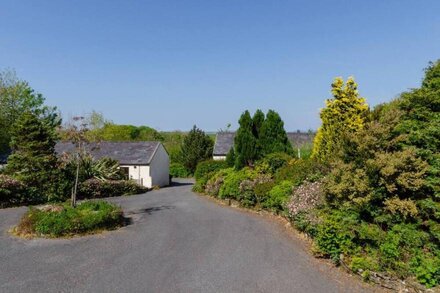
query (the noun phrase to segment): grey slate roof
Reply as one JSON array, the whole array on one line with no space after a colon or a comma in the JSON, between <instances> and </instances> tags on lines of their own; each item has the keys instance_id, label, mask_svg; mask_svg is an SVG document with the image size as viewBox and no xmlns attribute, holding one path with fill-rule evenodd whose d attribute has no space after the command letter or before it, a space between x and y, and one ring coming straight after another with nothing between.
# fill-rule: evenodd
<instances>
[{"instance_id":1,"label":"grey slate roof","mask_svg":"<svg viewBox=\"0 0 440 293\"><path fill-rule=\"evenodd\" d=\"M311 144L313 141L315 134L310 132L287 132L287 134L288 138L291 143L293 148L299 148L307 144Z\"/></svg>"},{"instance_id":2,"label":"grey slate roof","mask_svg":"<svg viewBox=\"0 0 440 293\"><path fill-rule=\"evenodd\" d=\"M222 156L227 155L230 150L233 146L234 144L235 132L218 132L216 136L216 139L213 151L213 155L218 156Z\"/></svg>"},{"instance_id":3,"label":"grey slate roof","mask_svg":"<svg viewBox=\"0 0 440 293\"><path fill-rule=\"evenodd\" d=\"M234 144L235 132L217 132L213 153L214 156L222 156L227 155L230 150ZM304 132L287 132L288 139L291 143L293 148L299 148L305 145L313 142L314 133Z\"/></svg>"},{"instance_id":4,"label":"grey slate roof","mask_svg":"<svg viewBox=\"0 0 440 293\"><path fill-rule=\"evenodd\" d=\"M122 165L149 165L157 149L161 143L153 141L144 141L140 142L109 142L91 143L86 145L86 149L96 160L104 157L108 157L118 161ZM70 142L58 142L55 147L55 149L58 155L62 155L64 153L70 153L75 152L75 145Z\"/></svg>"}]
</instances>

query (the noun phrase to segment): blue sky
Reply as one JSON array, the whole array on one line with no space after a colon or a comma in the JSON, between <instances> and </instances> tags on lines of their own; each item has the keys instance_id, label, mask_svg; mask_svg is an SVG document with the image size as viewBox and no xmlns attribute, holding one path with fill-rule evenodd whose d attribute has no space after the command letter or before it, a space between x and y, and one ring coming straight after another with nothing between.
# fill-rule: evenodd
<instances>
[{"instance_id":1,"label":"blue sky","mask_svg":"<svg viewBox=\"0 0 440 293\"><path fill-rule=\"evenodd\" d=\"M14 68L20 78L27 80L39 92L43 93L49 104L58 106L64 116L89 113L94 108L116 123L147 125L163 130L188 129L194 124L206 130L213 131L223 128L230 122L235 127L239 114L246 109L274 109L280 113L288 130L313 129L319 126L319 110L330 95L330 85L334 77L354 75L361 93L373 105L390 100L404 90L418 86L428 61L440 58L440 1L392 0L382 1L260 1L256 0L186 1L19 1L0 1L0 69Z\"/></svg>"}]
</instances>

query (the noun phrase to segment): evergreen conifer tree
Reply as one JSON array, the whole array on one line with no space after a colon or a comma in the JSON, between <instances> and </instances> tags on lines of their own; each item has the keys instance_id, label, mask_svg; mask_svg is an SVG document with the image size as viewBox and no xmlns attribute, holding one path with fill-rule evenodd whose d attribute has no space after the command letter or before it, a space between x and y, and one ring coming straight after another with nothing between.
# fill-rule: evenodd
<instances>
[{"instance_id":1,"label":"evergreen conifer tree","mask_svg":"<svg viewBox=\"0 0 440 293\"><path fill-rule=\"evenodd\" d=\"M340 147L343 143L343 139L347 134L354 133L363 128L368 114L369 108L364 99L359 95L356 82L351 76L345 84L342 78L336 78L332 84L332 93L334 98L326 101L326 108L322 109L320 115L322 123L315 137L314 143L314 147L312 156L322 161L327 161L336 154Z\"/></svg>"},{"instance_id":2,"label":"evergreen conifer tree","mask_svg":"<svg viewBox=\"0 0 440 293\"><path fill-rule=\"evenodd\" d=\"M249 111L246 110L241 116L239 120L239 128L236 135L234 140L235 146L235 168L240 169L246 166L252 165L257 157L257 148L256 139L253 133L253 121L250 115Z\"/></svg>"},{"instance_id":3,"label":"evergreen conifer tree","mask_svg":"<svg viewBox=\"0 0 440 293\"><path fill-rule=\"evenodd\" d=\"M57 195L57 183L59 179L59 175L57 167L57 158L55 152L55 145L56 141L55 132L49 125L45 119L39 117L34 113L28 112L23 113L12 127L11 136L12 134L11 146L13 153L8 159L8 164L6 170L7 173L24 183L28 187L30 199L27 199L31 202L42 202L54 199Z\"/></svg>"},{"instance_id":4,"label":"evergreen conifer tree","mask_svg":"<svg viewBox=\"0 0 440 293\"><path fill-rule=\"evenodd\" d=\"M181 149L181 158L182 162L186 169L192 173L194 172L197 166L198 162L206 160L212 157L213 147L213 143L212 139L201 130L194 125L192 129L184 139Z\"/></svg>"},{"instance_id":5,"label":"evergreen conifer tree","mask_svg":"<svg viewBox=\"0 0 440 293\"><path fill-rule=\"evenodd\" d=\"M236 159L234 148L231 148L231 149L228 153L226 157L226 160L225 160L228 167L234 167L235 163L235 159Z\"/></svg>"},{"instance_id":6,"label":"evergreen conifer tree","mask_svg":"<svg viewBox=\"0 0 440 293\"><path fill-rule=\"evenodd\" d=\"M261 126L259 140L259 145L261 148L261 156L271 153L277 152L292 153L292 147L288 139L287 134L284 128L284 123L278 113L272 110L269 110L264 121Z\"/></svg>"},{"instance_id":7,"label":"evergreen conifer tree","mask_svg":"<svg viewBox=\"0 0 440 293\"><path fill-rule=\"evenodd\" d=\"M259 108L255 113L252 119L253 123L253 129L252 129L254 137L256 138L256 144L257 158L260 158L262 149L260 143L259 137L260 137L261 128L265 120L265 115Z\"/></svg>"}]
</instances>

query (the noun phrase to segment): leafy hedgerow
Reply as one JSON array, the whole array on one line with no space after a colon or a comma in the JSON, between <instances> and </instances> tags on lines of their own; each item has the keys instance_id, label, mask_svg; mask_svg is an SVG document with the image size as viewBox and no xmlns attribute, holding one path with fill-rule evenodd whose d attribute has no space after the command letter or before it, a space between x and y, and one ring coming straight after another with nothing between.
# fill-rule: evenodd
<instances>
[{"instance_id":1,"label":"leafy hedgerow","mask_svg":"<svg viewBox=\"0 0 440 293\"><path fill-rule=\"evenodd\" d=\"M129 180L109 180L103 181L96 179L90 179L80 184L79 191L79 198L91 199L96 198L113 197L118 196L138 194L147 192L148 188L140 185L133 181Z\"/></svg>"}]
</instances>

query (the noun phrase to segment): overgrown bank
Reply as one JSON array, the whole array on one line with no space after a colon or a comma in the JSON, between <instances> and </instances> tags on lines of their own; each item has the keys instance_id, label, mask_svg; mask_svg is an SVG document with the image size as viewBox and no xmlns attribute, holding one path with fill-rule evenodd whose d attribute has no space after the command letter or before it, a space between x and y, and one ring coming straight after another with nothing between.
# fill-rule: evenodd
<instances>
[{"instance_id":1,"label":"overgrown bank","mask_svg":"<svg viewBox=\"0 0 440 293\"><path fill-rule=\"evenodd\" d=\"M258 125L245 113L239 121L244 140L236 142L226 167L212 161L213 168L202 167L206 172L199 172L195 190L218 198L237 200L242 206L268 210L284 215L290 219L295 227L311 236L314 243L314 252L317 256L329 258L336 264L345 263L349 269L367 279L378 273L402 280L413 278L428 288L437 286L440 282L440 97L440 65L438 61L428 67L420 88L403 93L395 100L370 110L364 99L359 96L356 83L351 78L345 83L339 78L332 85L333 98L327 101L326 106L321 113L322 125L317 134L312 159L292 159L289 154L270 147L283 144L282 134L271 138L271 144L263 147L264 140L259 139Z\"/></svg>"}]
</instances>

